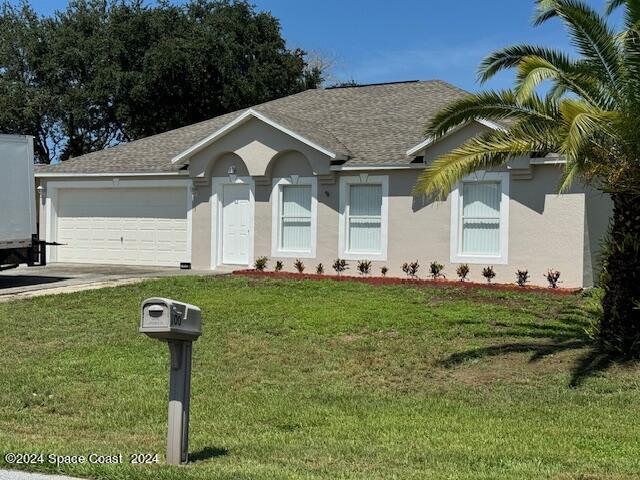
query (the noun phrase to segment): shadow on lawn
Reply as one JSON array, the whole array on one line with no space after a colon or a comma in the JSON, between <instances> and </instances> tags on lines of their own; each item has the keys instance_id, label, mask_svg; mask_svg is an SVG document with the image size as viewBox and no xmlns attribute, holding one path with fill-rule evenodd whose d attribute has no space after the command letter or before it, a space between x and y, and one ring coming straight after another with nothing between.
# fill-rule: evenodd
<instances>
[{"instance_id":1,"label":"shadow on lawn","mask_svg":"<svg viewBox=\"0 0 640 480\"><path fill-rule=\"evenodd\" d=\"M210 459L228 455L229 453L228 449L224 448L214 447L206 447L200 450L189 454L189 463L194 462L193 463Z\"/></svg>"},{"instance_id":2,"label":"shadow on lawn","mask_svg":"<svg viewBox=\"0 0 640 480\"><path fill-rule=\"evenodd\" d=\"M534 341L517 341L489 346L453 354L439 364L447 369L464 363L470 360L492 357L513 353L532 353L529 362L533 363L555 354L567 351L584 351L577 359L571 369L570 387L578 387L589 377L605 371L615 364L627 363L599 350L597 345L587 333L587 327L596 319L597 311L575 307L569 307L559 311L557 320L561 325L535 325L523 323L493 324L498 327L504 327L503 331L492 332L486 335L493 338L506 337L520 337L530 339L548 339L548 342Z\"/></svg>"}]
</instances>

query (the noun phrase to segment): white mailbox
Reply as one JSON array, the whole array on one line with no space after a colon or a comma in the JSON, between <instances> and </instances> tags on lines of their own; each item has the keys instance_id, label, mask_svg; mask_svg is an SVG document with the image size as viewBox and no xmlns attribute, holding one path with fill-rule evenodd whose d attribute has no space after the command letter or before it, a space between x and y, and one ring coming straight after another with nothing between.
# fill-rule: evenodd
<instances>
[{"instance_id":1,"label":"white mailbox","mask_svg":"<svg viewBox=\"0 0 640 480\"><path fill-rule=\"evenodd\" d=\"M167 463L172 464L183 464L188 462L188 447L189 413L192 355L192 342L202 334L202 326L201 311L198 307L166 298L149 298L142 303L139 331L152 338L167 342L170 351L169 386L168 424L167 445Z\"/></svg>"},{"instance_id":2,"label":"white mailbox","mask_svg":"<svg viewBox=\"0 0 640 480\"><path fill-rule=\"evenodd\" d=\"M171 340L195 340L202 334L202 328L201 311L198 307L188 304L165 298L151 298L144 301L142 307L142 312L139 331L152 338Z\"/></svg>"}]
</instances>

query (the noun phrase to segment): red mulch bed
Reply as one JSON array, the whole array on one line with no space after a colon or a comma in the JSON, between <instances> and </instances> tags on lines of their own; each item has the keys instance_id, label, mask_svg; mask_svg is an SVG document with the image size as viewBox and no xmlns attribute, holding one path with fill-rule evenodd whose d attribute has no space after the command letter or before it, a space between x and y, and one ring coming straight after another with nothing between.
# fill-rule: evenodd
<instances>
[{"instance_id":1,"label":"red mulch bed","mask_svg":"<svg viewBox=\"0 0 640 480\"><path fill-rule=\"evenodd\" d=\"M521 287L515 284L477 283L465 281L465 282L440 279L436 280L428 279L417 279L389 277L349 276L345 275L339 276L335 275L303 274L287 272L261 271L250 269L245 270L237 270L232 273L236 275L262 277L270 277L286 279L305 280L322 280L345 281L352 281L375 285L409 285L431 287L460 287L472 289L484 289L491 290L533 293L544 293L560 295L574 295L580 293L583 289L557 288L556 289L532 286Z\"/></svg>"}]
</instances>

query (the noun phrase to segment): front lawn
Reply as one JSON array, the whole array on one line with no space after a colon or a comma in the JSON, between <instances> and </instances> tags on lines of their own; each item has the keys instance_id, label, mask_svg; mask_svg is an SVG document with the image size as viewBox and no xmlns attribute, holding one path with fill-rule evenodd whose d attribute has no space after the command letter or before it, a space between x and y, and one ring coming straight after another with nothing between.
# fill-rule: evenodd
<instances>
[{"instance_id":1,"label":"front lawn","mask_svg":"<svg viewBox=\"0 0 640 480\"><path fill-rule=\"evenodd\" d=\"M593 302L590 298L446 288L383 287L348 282L284 280L222 277L180 277L115 288L44 297L0 305L0 452L36 452L77 455L123 453L124 465L32 465L30 469L107 479L465 479L636 479L640 471L640 368L632 365L612 365L592 353L586 331ZM193 463L179 468L164 465L168 355L167 346L137 333L140 301L150 296L168 296L203 307L204 336L194 344L190 450ZM133 452L160 453L160 465L132 465L125 462ZM18 468L0 460L0 468Z\"/></svg>"}]
</instances>

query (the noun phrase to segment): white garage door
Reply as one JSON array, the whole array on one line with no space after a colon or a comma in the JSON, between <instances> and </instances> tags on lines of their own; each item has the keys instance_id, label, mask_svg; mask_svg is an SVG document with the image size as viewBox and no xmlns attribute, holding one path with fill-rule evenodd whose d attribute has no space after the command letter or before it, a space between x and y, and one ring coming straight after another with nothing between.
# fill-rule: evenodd
<instances>
[{"instance_id":1,"label":"white garage door","mask_svg":"<svg viewBox=\"0 0 640 480\"><path fill-rule=\"evenodd\" d=\"M57 241L66 245L57 247L57 261L62 262L118 264L130 265L179 266L180 262L188 262L187 201L187 188L106 188L102 189L62 189L58 191L57 210Z\"/></svg>"}]
</instances>

